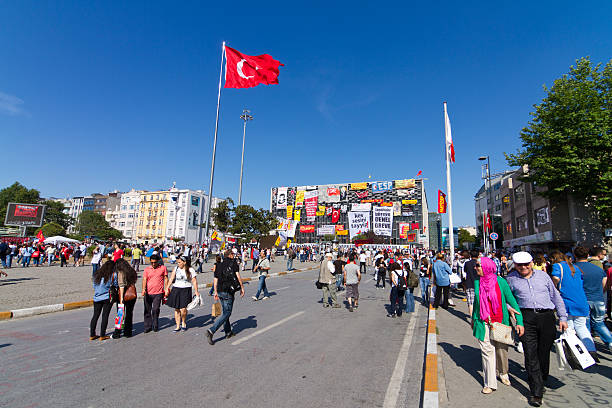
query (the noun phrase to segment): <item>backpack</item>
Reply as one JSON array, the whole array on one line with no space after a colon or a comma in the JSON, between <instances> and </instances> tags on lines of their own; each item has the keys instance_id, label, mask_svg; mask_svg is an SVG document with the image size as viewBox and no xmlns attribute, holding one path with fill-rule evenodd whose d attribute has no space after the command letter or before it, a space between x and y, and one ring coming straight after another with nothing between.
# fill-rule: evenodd
<instances>
[{"instance_id":1,"label":"backpack","mask_svg":"<svg viewBox=\"0 0 612 408\"><path fill-rule=\"evenodd\" d=\"M232 262L224 262L221 264L224 268L221 275L222 277L221 287L222 291L226 291L229 293L233 294L241 290L240 283L237 276L233 271L231 267Z\"/></svg>"},{"instance_id":2,"label":"backpack","mask_svg":"<svg viewBox=\"0 0 612 408\"><path fill-rule=\"evenodd\" d=\"M403 291L407 290L408 288L408 284L405 276L401 275L394 271L398 279L397 286L398 290Z\"/></svg>"}]
</instances>

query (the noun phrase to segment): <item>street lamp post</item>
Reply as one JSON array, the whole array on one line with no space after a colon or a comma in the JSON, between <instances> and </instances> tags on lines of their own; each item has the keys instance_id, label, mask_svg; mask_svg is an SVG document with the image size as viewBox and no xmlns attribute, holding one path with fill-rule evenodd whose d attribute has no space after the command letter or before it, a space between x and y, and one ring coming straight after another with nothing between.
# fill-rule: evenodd
<instances>
[{"instance_id":1,"label":"street lamp post","mask_svg":"<svg viewBox=\"0 0 612 408\"><path fill-rule=\"evenodd\" d=\"M240 207L241 203L243 177L244 152L245 148L246 126L248 121L253 119L253 115L250 115L250 110L244 109L243 114L239 117L244 120L243 137L242 149L241 166L240 178L239 189L238 204Z\"/></svg>"},{"instance_id":2,"label":"street lamp post","mask_svg":"<svg viewBox=\"0 0 612 408\"><path fill-rule=\"evenodd\" d=\"M488 253L489 247L488 240L486 234L486 225L485 227L486 222L490 216L489 205L493 206L493 201L491 195L491 183L490 162L490 158L487 154L486 156L480 156L477 160L482 161L487 160L486 169L487 169L486 176L486 182L485 187L488 183L488 187L486 187L487 193L487 203L486 207L487 215L487 220L483 219L483 238L486 243L486 249ZM493 242L494 247L496 242Z\"/></svg>"}]
</instances>

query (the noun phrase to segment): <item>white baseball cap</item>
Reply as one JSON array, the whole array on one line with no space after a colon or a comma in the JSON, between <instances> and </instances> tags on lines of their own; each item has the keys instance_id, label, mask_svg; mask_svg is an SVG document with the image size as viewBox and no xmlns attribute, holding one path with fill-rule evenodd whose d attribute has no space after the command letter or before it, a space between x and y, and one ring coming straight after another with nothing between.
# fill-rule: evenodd
<instances>
[{"instance_id":1,"label":"white baseball cap","mask_svg":"<svg viewBox=\"0 0 612 408\"><path fill-rule=\"evenodd\" d=\"M531 255L527 252L522 251L520 252L515 253L512 255L512 259L515 264L526 264L531 263L533 259Z\"/></svg>"}]
</instances>

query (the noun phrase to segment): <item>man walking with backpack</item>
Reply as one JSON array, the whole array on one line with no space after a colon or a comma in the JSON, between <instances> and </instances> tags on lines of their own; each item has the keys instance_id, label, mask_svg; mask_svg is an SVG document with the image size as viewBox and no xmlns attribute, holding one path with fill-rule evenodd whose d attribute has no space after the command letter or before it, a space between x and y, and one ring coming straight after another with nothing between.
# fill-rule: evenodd
<instances>
[{"instance_id":1,"label":"man walking with backpack","mask_svg":"<svg viewBox=\"0 0 612 408\"><path fill-rule=\"evenodd\" d=\"M210 345L214 345L213 336L216 331L223 325L226 339L234 336L229 318L230 318L233 308L235 292L240 291L240 296L243 297L245 293L243 284L238 265L234 258L233 252L228 249L224 254L224 258L221 264L215 268L213 285L214 291L214 299L221 302L222 310L222 314L206 332L207 339Z\"/></svg>"},{"instance_id":2,"label":"man walking with backpack","mask_svg":"<svg viewBox=\"0 0 612 408\"><path fill-rule=\"evenodd\" d=\"M287 252L287 271L290 271L294 269L293 266L293 262L296 257L296 254L293 248L289 248Z\"/></svg>"}]
</instances>

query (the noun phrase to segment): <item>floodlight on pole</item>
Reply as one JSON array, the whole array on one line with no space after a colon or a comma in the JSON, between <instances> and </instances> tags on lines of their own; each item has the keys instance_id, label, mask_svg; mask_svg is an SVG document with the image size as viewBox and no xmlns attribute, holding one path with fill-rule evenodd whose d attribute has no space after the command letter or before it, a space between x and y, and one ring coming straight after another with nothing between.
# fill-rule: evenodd
<instances>
[{"instance_id":1,"label":"floodlight on pole","mask_svg":"<svg viewBox=\"0 0 612 408\"><path fill-rule=\"evenodd\" d=\"M246 125L248 121L253 119L253 115L250 115L250 110L244 108L242 115L239 117L244 121L243 136L241 164L240 179L239 188L238 205L241 205L242 188L243 178L243 171L244 157L245 145L246 129Z\"/></svg>"}]
</instances>

